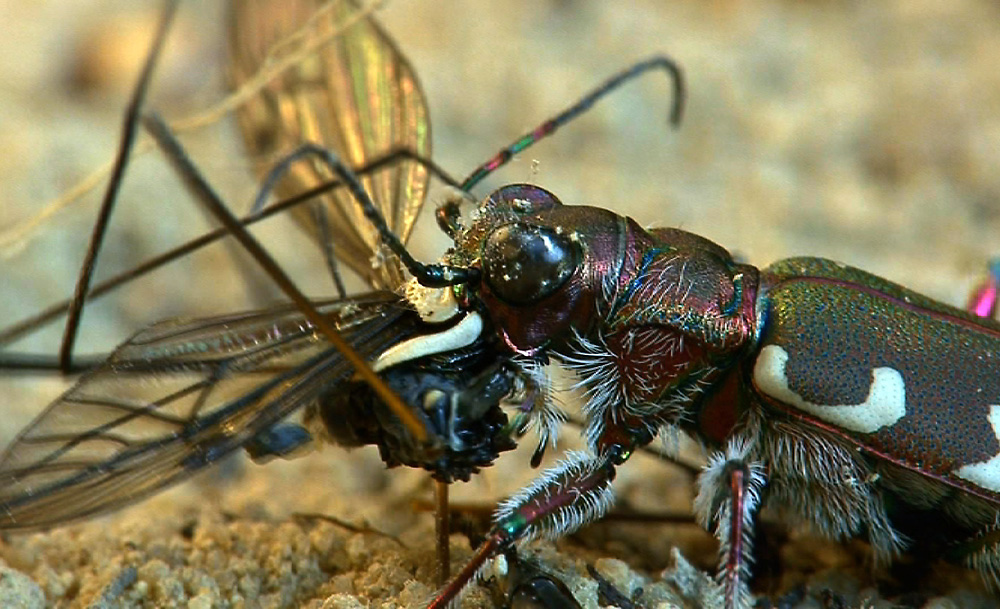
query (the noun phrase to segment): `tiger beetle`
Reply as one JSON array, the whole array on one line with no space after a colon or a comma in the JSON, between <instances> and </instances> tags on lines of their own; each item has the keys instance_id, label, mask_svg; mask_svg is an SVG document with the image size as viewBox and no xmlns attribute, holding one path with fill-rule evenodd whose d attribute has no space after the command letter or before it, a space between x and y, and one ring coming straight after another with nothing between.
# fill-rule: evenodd
<instances>
[{"instance_id":1,"label":"tiger beetle","mask_svg":"<svg viewBox=\"0 0 1000 609\"><path fill-rule=\"evenodd\" d=\"M511 353L528 358L553 358L575 372L585 395L587 453L573 454L500 506L492 532L474 557L431 606L440 608L456 595L484 561L514 543L537 537L560 537L603 515L614 502L610 486L618 467L659 434L687 433L713 451L698 480L695 513L703 527L714 529L721 548L720 576L728 608L748 607L753 521L763 503L831 538L867 537L878 560L886 561L908 550L940 554L978 570L990 586L1000 585L1000 465L1000 406L991 405L1000 389L995 371L1000 357L1000 324L941 303L860 270L821 258L792 258L761 269L735 262L725 249L697 235L671 228L644 229L633 220L600 208L564 205L553 194L534 185L507 185L487 197L469 226L452 227L456 246L445 258L446 264L481 270L482 282L452 289L465 314L486 316ZM957 373L943 377L923 374L932 353ZM987 313L991 287L986 285L974 303Z\"/></svg>"}]
</instances>

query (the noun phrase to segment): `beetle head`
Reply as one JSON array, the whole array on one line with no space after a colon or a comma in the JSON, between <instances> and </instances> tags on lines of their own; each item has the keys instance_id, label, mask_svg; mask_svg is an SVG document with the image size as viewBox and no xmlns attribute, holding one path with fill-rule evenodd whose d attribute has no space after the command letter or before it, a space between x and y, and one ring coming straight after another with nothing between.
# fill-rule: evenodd
<instances>
[{"instance_id":1,"label":"beetle head","mask_svg":"<svg viewBox=\"0 0 1000 609\"><path fill-rule=\"evenodd\" d=\"M567 339L571 328L583 331L596 321L596 303L603 280L617 272L621 265L621 217L602 209L580 206L564 206L552 193L535 186L518 184L506 186L492 193L477 210L470 226L456 237L456 246L448 255L447 262L452 265L479 268L482 278L478 286L460 286L459 293L468 302L475 301L484 308L500 336L513 350L523 354L531 354Z\"/></svg>"}]
</instances>

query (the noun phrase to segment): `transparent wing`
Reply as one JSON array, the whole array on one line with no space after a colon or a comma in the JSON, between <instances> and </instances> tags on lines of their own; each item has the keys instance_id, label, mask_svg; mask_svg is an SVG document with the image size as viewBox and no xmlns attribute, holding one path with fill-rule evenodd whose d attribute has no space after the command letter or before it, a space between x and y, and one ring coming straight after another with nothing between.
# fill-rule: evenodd
<instances>
[{"instance_id":1,"label":"transparent wing","mask_svg":"<svg viewBox=\"0 0 1000 609\"><path fill-rule=\"evenodd\" d=\"M353 372L339 352L319 336L298 309L284 308L197 320L161 322L141 331L119 347L102 367L87 375L51 405L17 437L0 460L0 529L28 529L58 524L118 508L187 477L235 449L348 378ZM408 336L418 317L393 293L381 292L350 299L317 303L317 307L364 357L372 357Z\"/></svg>"},{"instance_id":2,"label":"transparent wing","mask_svg":"<svg viewBox=\"0 0 1000 609\"><path fill-rule=\"evenodd\" d=\"M229 48L234 89L251 85L259 75L287 62L289 67L270 80L237 111L245 141L261 175L303 142L312 141L332 150L355 168L396 149L406 149L430 157L430 128L425 99L411 67L385 32L369 17L360 16L351 2L324 2L320 0L232 0L230 7ZM373 254L379 250L379 238L347 192L328 196L326 202L334 244L339 257L374 287L392 289L403 283L402 269L396 262L372 265ZM407 160L362 180L394 232L406 242L425 198L428 180L425 168ZM333 178L321 165L298 162L278 188L280 195L294 195ZM319 236L312 213L304 209L296 218L313 236Z\"/></svg>"}]
</instances>

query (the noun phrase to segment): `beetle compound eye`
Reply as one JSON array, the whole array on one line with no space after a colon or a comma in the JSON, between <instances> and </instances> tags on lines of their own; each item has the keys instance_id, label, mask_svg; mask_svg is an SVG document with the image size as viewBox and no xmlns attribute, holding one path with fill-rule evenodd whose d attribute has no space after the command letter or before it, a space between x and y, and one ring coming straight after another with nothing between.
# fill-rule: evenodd
<instances>
[{"instance_id":1,"label":"beetle compound eye","mask_svg":"<svg viewBox=\"0 0 1000 609\"><path fill-rule=\"evenodd\" d=\"M554 293L571 277L579 262L579 246L567 236L547 228L517 223L501 227L492 232L486 241L483 259L483 266L487 282L498 297L512 304L528 304L536 302Z\"/></svg>"}]
</instances>

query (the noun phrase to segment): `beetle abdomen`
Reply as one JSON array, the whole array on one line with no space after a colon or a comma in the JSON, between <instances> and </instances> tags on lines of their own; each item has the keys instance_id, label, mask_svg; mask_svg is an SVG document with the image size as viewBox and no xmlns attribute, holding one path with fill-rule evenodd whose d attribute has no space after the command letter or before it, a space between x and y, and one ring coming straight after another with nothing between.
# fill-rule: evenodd
<instances>
[{"instance_id":1,"label":"beetle abdomen","mask_svg":"<svg viewBox=\"0 0 1000 609\"><path fill-rule=\"evenodd\" d=\"M802 416L853 440L861 448L928 478L955 486L995 503L1000 502L1000 358L1000 333L993 323L980 323L964 312L930 301L862 272L832 263L809 269L807 275L785 274L796 261L786 261L775 273L768 269L767 307L760 351L752 367L755 388L778 408ZM809 262L815 266L826 261Z\"/></svg>"}]
</instances>

